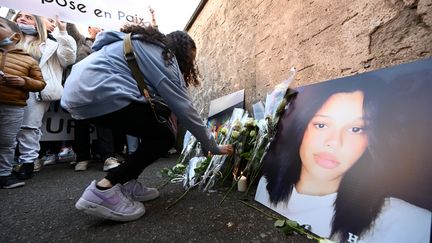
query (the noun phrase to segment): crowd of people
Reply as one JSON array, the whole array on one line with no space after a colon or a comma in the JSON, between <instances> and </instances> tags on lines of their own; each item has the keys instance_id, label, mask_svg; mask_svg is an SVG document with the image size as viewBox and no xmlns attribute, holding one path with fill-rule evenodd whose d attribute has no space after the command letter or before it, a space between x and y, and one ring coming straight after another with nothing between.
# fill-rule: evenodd
<instances>
[{"instance_id":1,"label":"crowd of people","mask_svg":"<svg viewBox=\"0 0 432 243\"><path fill-rule=\"evenodd\" d=\"M76 171L85 171L90 161L97 159L104 162L103 169L108 175L97 182L92 181L76 204L76 208L90 214L119 221L129 221L141 217L145 211L142 201L150 200L159 196L157 189L145 187L137 180L144 168L165 154L174 146L178 122L194 134L207 150L214 154L230 154L233 150L231 145L218 146L192 104L187 92L187 85L199 85L198 71L195 65L196 46L193 40L186 32L178 31L165 35L159 32L154 16L154 12L151 8L152 21L151 25L126 25L119 31L107 31L94 27L88 26L89 37L82 35L75 25L63 22L57 17L53 19L19 11L10 19L0 18L0 47L1 61L0 72L0 170L0 188L9 189L25 186L24 181L33 177L43 166L59 162L72 162ZM57 143L41 142L43 119L52 102L58 102L75 119L74 140ZM134 52L136 69L132 68L125 58L124 38L130 37L130 47ZM97 127L97 148L91 144L90 125ZM136 79L137 75L144 77L147 89L142 90ZM163 104L165 109L162 117L154 104Z\"/></svg>"},{"instance_id":2,"label":"crowd of people","mask_svg":"<svg viewBox=\"0 0 432 243\"><path fill-rule=\"evenodd\" d=\"M97 34L102 29L94 27L88 27L89 37L85 37L79 32L74 24L67 24L55 19L41 17L24 12L17 12L11 20L18 26L17 31L11 34L20 35L20 41L13 46L30 54L33 59L37 60L46 85L41 91L28 93L27 106L24 107L24 114L22 123L17 135L16 157L11 164L15 163L13 173L5 183L4 187L11 188L25 184L15 179L24 180L33 177L34 173L40 171L42 165L49 165L59 162L67 162L76 163L75 170L80 171L86 170L88 162L92 159L90 143L90 123L76 120L74 132L75 138L72 145L65 141L50 143L41 141L41 128L43 118L52 102L59 102L63 89L62 85L70 72L72 65L80 61L91 53L91 46ZM99 128L97 132L98 136L98 143L97 153L104 162L103 170L107 171L119 165L122 149L118 149L123 141L122 136L108 129ZM54 38L53 33L58 27L58 33ZM5 62L10 61L5 57ZM133 146L129 146L132 152ZM115 144L118 139L119 145Z\"/></svg>"}]
</instances>

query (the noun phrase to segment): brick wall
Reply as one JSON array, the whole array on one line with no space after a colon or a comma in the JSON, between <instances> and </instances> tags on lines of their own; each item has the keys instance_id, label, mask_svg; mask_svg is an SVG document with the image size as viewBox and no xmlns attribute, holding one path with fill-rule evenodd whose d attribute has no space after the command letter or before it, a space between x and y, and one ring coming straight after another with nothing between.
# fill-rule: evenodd
<instances>
[{"instance_id":1,"label":"brick wall","mask_svg":"<svg viewBox=\"0 0 432 243\"><path fill-rule=\"evenodd\" d=\"M203 117L207 114L209 101L241 89L245 89L247 108L260 99L264 101L265 94L277 84L286 78L291 67L295 67L298 72L292 87L296 87L345 76L356 74L432 56L432 0L362 0L352 1L312 0L208 0L188 31L197 43L197 63L201 73L203 84L196 88L191 88L191 94L198 110L203 110Z\"/></svg>"}]
</instances>

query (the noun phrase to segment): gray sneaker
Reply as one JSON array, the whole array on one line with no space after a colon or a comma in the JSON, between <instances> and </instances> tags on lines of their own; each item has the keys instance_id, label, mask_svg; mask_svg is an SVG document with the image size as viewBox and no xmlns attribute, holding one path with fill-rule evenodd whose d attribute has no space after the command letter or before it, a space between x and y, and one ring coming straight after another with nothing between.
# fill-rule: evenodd
<instances>
[{"instance_id":1,"label":"gray sneaker","mask_svg":"<svg viewBox=\"0 0 432 243\"><path fill-rule=\"evenodd\" d=\"M160 194L158 190L155 188L150 188L146 187L141 183L136 180L131 180L129 181L123 185L125 193L129 196L134 200L137 201L142 201L140 202L149 201L158 198Z\"/></svg>"},{"instance_id":2,"label":"gray sneaker","mask_svg":"<svg viewBox=\"0 0 432 243\"><path fill-rule=\"evenodd\" d=\"M145 214L145 206L140 202L134 201L124 194L122 185L118 184L107 190L100 190L96 188L96 181L93 181L85 190L81 197L75 205L76 208L83 211L88 214L116 221L129 221L136 220Z\"/></svg>"}]
</instances>

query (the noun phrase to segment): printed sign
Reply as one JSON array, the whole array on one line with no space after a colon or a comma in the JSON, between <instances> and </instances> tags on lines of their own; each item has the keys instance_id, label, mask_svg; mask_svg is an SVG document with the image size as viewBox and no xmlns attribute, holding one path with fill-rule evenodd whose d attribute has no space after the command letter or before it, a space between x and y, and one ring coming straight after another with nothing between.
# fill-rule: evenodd
<instances>
[{"instance_id":1,"label":"printed sign","mask_svg":"<svg viewBox=\"0 0 432 243\"><path fill-rule=\"evenodd\" d=\"M2 0L0 4L2 6L18 10L25 11L38 15L52 18L58 15L62 21L89 26L89 25L103 28L107 30L119 30L125 23L144 24L148 24L151 19L148 9L149 5L148 1L122 0L123 1L113 0L27 0L23 1L11 0Z\"/></svg>"},{"instance_id":2,"label":"printed sign","mask_svg":"<svg viewBox=\"0 0 432 243\"><path fill-rule=\"evenodd\" d=\"M432 123L432 58L366 73L298 88L298 94L291 99L279 122L276 134L263 160L263 175L259 183L255 199L259 202L289 219L304 225L314 233L338 242L431 242L432 178L430 174L432 167L430 143L432 132L429 128Z\"/></svg>"},{"instance_id":3,"label":"printed sign","mask_svg":"<svg viewBox=\"0 0 432 243\"><path fill-rule=\"evenodd\" d=\"M43 120L43 124L41 129L42 133L41 141L67 141L74 140L74 121L69 114L60 108L59 102L51 102L50 108L45 114ZM92 139L96 139L96 131L94 126L91 126L89 133Z\"/></svg>"}]
</instances>

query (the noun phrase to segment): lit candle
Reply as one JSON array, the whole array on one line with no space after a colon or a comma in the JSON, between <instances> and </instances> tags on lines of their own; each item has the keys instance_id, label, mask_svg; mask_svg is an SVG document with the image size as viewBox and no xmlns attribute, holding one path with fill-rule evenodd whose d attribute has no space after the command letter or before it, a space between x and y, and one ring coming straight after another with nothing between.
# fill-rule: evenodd
<instances>
[{"instance_id":1,"label":"lit candle","mask_svg":"<svg viewBox=\"0 0 432 243\"><path fill-rule=\"evenodd\" d=\"M242 175L239 180L237 184L238 186L238 191L243 192L245 192L247 188L247 179L246 177Z\"/></svg>"}]
</instances>

